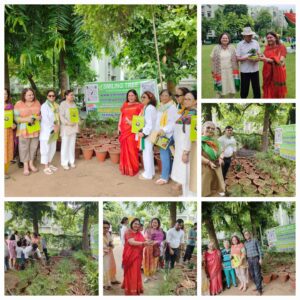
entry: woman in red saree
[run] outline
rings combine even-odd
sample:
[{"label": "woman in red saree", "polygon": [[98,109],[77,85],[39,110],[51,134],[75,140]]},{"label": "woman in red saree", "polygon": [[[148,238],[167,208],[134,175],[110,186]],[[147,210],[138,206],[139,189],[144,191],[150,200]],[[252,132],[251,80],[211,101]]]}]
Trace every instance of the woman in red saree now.
[{"label": "woman in red saree", "polygon": [[130,228],[125,233],[125,243],[124,247],[123,254],[122,264],[124,272],[124,277],[122,287],[125,291],[125,295],[140,295],[143,291],[141,268],[143,256],[143,250],[144,246],[151,245],[152,241],[145,241],[144,237],[140,231],[140,220],[136,218],[131,221]]},{"label": "woman in red saree", "polygon": [[205,252],[204,257],[205,267],[207,275],[209,279],[210,285],[209,283],[210,294],[212,295],[216,295],[222,292],[223,288],[222,281],[222,265],[221,252],[217,249],[216,248],[214,243],[213,242],[209,242],[208,247],[208,251]]},{"label": "woman in red saree", "polygon": [[139,164],[138,151],[139,151],[135,134],[131,132],[131,122],[133,115],[139,115],[143,107],[143,106],[139,101],[137,93],[135,90],[128,90],[126,100],[121,109],[121,113],[119,121],[119,130],[120,134],[119,138],[120,144],[120,163],[119,168],[122,174],[125,175],[133,176],[137,174],[139,170]]},{"label": "woman in red saree", "polygon": [[286,78],[286,71],[285,60],[287,52],[285,46],[281,44],[279,39],[276,33],[272,32],[268,32],[266,36],[268,44],[265,48],[264,54],[261,56],[261,60],[264,62],[263,69],[263,98],[285,98],[287,93]]}]

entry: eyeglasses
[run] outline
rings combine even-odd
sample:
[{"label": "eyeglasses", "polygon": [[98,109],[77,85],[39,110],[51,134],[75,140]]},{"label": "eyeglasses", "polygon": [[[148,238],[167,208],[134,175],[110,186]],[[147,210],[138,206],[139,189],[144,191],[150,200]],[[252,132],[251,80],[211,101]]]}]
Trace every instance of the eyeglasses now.
[{"label": "eyeglasses", "polygon": [[52,95],[48,95],[48,97],[55,97],[57,96],[50,94]]},{"label": "eyeglasses", "polygon": [[181,95],[177,94],[174,96],[177,98],[185,95]]}]

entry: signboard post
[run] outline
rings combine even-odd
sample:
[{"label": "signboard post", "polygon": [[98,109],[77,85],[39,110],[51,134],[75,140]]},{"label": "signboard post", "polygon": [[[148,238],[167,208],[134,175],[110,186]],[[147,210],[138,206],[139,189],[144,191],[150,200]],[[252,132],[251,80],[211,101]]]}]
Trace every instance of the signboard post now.
[{"label": "signboard post", "polygon": [[145,79],[141,80],[119,81],[103,82],[99,82],[89,83],[85,85],[84,94],[84,98],[88,112],[91,111],[97,111],[102,119],[113,118],[118,118],[120,113],[120,109],[126,99],[127,92],[131,89],[135,89],[140,97],[145,91],[149,91],[153,93],[158,101],[159,99],[158,89],[157,84],[157,80],[148,80]]},{"label": "signboard post", "polygon": [[268,243],[270,248],[275,247],[277,252],[282,252],[295,251],[295,224],[289,224],[291,225],[280,226],[272,228],[268,230],[267,231],[267,237]]},{"label": "signboard post", "polygon": [[275,150],[276,148],[277,152],[279,147],[279,152],[281,157],[291,160],[295,161],[296,149],[295,144],[296,146],[296,131],[295,124],[291,124],[289,125],[283,125],[278,128],[275,129]]}]

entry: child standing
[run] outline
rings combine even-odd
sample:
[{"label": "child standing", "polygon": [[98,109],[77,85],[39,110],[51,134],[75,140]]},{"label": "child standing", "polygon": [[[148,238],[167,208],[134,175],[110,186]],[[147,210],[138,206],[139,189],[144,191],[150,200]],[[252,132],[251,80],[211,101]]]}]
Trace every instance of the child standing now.
[{"label": "child standing", "polygon": [[231,262],[231,252],[230,245],[228,240],[225,240],[223,241],[224,249],[221,251],[222,257],[223,270],[225,275],[227,288],[229,289],[231,285],[231,279],[234,286],[237,287],[236,280],[235,271],[232,267]]},{"label": "child standing", "polygon": [[24,263],[23,258],[24,258],[24,254],[23,250],[24,250],[22,246],[22,242],[20,239],[17,243],[16,252],[16,270],[21,270],[23,267]]}]

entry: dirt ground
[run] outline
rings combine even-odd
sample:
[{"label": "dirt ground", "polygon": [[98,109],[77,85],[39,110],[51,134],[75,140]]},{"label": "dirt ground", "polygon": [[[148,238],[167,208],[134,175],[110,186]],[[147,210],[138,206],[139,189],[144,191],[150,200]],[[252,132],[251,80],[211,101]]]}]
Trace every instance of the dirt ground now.
[{"label": "dirt ground", "polygon": [[[278,278],[277,280],[272,281],[268,284],[267,285],[263,285],[263,295],[268,296],[273,296],[278,295],[276,296],[285,295],[295,295],[295,288],[294,290],[291,286],[290,280],[284,283],[280,282]],[[253,282],[250,282],[248,288],[246,292],[241,292],[238,288],[232,287],[222,292],[219,296],[231,296],[229,295],[238,296],[256,296],[256,292],[252,290],[256,288]]]},{"label": "dirt ground", "polygon": [[140,197],[172,197],[176,196],[172,188],[175,184],[170,182],[169,184],[161,186],[155,185],[155,180],[160,177],[157,171],[154,180],[139,180],[138,175],[133,177],[121,175],[117,164],[112,164],[109,158],[103,163],[99,163],[95,156],[88,161],[81,158],[76,161],[76,168],[67,171],[63,170],[59,163],[60,161],[60,153],[57,152],[53,162],[55,166],[59,167],[58,171],[52,175],[45,175],[43,172],[43,166],[38,164],[39,173],[32,173],[28,176],[23,176],[23,169],[19,169],[16,163],[11,166],[9,171],[10,179],[5,180],[5,196],[8,197],[129,197],[133,196]]}]

